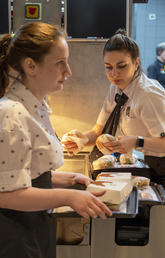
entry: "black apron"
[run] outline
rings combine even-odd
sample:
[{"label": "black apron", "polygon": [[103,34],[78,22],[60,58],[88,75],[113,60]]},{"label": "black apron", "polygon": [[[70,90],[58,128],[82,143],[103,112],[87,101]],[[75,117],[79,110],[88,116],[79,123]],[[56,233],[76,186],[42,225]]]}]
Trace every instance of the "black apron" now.
[{"label": "black apron", "polygon": [[151,179],[152,181],[157,183],[160,184],[162,184],[165,188],[165,157],[148,156],[146,156],[148,155],[144,156],[145,163],[150,167]]},{"label": "black apron", "polygon": [[[56,221],[54,216],[46,211],[28,212],[17,211],[8,209],[0,209],[0,258],[11,258],[15,257],[20,258],[56,258]],[[46,172],[37,178],[32,181],[32,186],[39,188],[52,188],[51,177],[51,171]]]}]

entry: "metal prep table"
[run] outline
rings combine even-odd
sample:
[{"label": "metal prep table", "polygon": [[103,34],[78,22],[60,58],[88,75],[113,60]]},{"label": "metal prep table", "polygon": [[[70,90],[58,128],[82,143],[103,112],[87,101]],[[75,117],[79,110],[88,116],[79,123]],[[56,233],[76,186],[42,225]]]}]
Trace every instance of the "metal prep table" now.
[{"label": "metal prep table", "polygon": [[[133,238],[132,240],[128,231],[124,237],[129,239],[131,243],[126,244],[116,242],[117,226],[118,220],[122,219],[127,220],[132,220],[136,219],[138,212],[135,200],[133,207],[132,204],[129,208],[129,212],[126,216],[122,214],[115,212],[112,218],[108,218],[105,220],[99,219],[91,219],[89,223],[84,226],[84,237],[80,243],[75,245],[66,244],[62,245],[57,245],[57,258],[137,258],[141,257],[148,258],[164,258],[165,256],[164,232],[165,228],[165,190],[161,185],[160,188],[161,192],[157,191],[158,196],[159,194],[159,201],[154,203],[143,202],[139,202],[138,207],[148,207],[147,210],[149,210],[148,221],[148,238],[141,244],[137,245],[138,240],[132,234]],[[147,170],[142,171],[141,175],[145,172],[149,173],[148,167]],[[143,233],[143,226],[141,232],[137,232],[137,235]],[[137,197],[134,190],[134,194],[132,198]],[[78,216],[73,213],[71,217]],[[132,174],[138,174],[134,170]],[[136,241],[134,246],[133,241]],[[146,229],[144,227],[144,234]],[[125,170],[122,172],[126,172]]]},{"label": "metal prep table", "polygon": [[[115,219],[111,219],[104,221],[102,221],[99,219],[92,220],[92,227],[91,250],[91,258],[140,258],[138,257],[145,258],[165,258],[165,244],[164,240],[165,220],[165,205],[159,205],[157,206],[153,206],[150,211],[150,215],[149,238],[149,243],[144,246],[121,246],[117,245],[114,238],[115,234]],[[60,258],[65,258],[64,256]]]},{"label": "metal prep table", "polygon": [[[77,245],[57,245],[57,258],[121,258],[137,258],[141,257],[148,258],[164,258],[165,254],[164,234],[165,224],[165,215],[164,197],[165,196],[160,197],[160,202],[155,203],[155,205],[151,205],[149,202],[150,209],[149,228],[149,236],[146,244],[144,244],[137,246],[133,246],[131,241],[131,246],[125,245],[121,245],[117,244],[115,240],[116,230],[116,221],[121,218],[121,219],[126,218],[134,219],[136,213],[138,213],[137,207],[134,201],[134,208],[131,204],[131,211],[130,208],[127,215],[120,214],[120,212],[114,212],[113,218],[107,218],[106,220],[98,219],[91,219],[89,224],[84,224],[84,237],[82,241]],[[79,217],[73,211],[68,217]],[[161,188],[163,195],[164,195],[164,190],[165,189]],[[149,204],[146,202],[147,208]],[[139,205],[146,205],[143,203]],[[160,205],[161,201],[163,203]],[[134,198],[134,196],[131,197]]]}]

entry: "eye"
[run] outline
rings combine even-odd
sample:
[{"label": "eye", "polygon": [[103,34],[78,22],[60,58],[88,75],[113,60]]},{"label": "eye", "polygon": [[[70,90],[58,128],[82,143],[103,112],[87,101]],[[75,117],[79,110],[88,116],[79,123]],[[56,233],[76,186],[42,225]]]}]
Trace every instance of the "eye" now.
[{"label": "eye", "polygon": [[66,63],[64,61],[61,61],[57,62],[57,65],[64,65]]},{"label": "eye", "polygon": [[62,60],[58,62],[57,61],[56,66],[61,69],[65,69],[68,64],[66,61]]},{"label": "eye", "polygon": [[113,68],[110,66],[105,66],[105,69],[111,71]]},{"label": "eye", "polygon": [[119,69],[123,69],[127,67],[127,64],[123,64],[125,65],[119,65],[118,67]]}]

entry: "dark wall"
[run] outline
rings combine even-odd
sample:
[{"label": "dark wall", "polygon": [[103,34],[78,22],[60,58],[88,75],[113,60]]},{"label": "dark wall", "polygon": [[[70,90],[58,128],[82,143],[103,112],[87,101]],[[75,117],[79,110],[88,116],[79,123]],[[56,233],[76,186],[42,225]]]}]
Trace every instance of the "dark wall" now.
[{"label": "dark wall", "polygon": [[7,33],[10,31],[9,17],[10,15],[9,10],[10,10],[9,6],[10,8],[10,4],[8,0],[0,0],[0,34]]}]

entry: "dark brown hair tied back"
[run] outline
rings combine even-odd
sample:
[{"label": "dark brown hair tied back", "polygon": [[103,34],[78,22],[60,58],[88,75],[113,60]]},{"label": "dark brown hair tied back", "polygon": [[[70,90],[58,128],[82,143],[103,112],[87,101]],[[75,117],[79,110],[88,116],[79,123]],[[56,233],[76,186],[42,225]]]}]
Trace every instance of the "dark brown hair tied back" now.
[{"label": "dark brown hair tied back", "polygon": [[116,34],[120,34],[126,36],[127,36],[127,33],[125,29],[123,29],[119,28],[115,33],[116,36]]},{"label": "dark brown hair tied back", "polygon": [[[131,57],[133,62],[138,58],[139,58],[140,54],[139,52],[139,48],[137,44],[132,38],[127,36],[127,32],[123,29],[118,29],[116,32],[106,43],[103,50],[103,55],[104,57],[107,52],[116,51],[124,51],[130,54]],[[141,65],[140,63],[137,71],[137,75],[141,75],[140,74],[142,71]]]},{"label": "dark brown hair tied back", "polygon": [[0,42],[0,97],[2,97],[4,95],[6,87],[7,87],[9,83],[8,72],[8,54],[10,50],[10,47],[12,39],[12,35],[11,34],[7,34],[3,36],[2,35]]}]

